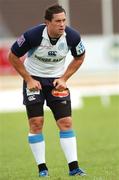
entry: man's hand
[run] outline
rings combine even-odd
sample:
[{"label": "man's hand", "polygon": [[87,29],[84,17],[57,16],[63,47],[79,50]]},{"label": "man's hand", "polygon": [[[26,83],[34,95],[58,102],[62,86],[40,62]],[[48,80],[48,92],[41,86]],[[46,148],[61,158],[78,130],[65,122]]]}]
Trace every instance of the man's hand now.
[{"label": "man's hand", "polygon": [[67,88],[66,81],[64,79],[60,78],[59,79],[55,79],[53,83],[54,87],[57,89],[61,90],[62,88],[62,90]]},{"label": "man's hand", "polygon": [[29,79],[31,80],[27,81],[27,88],[31,91],[37,91],[42,89],[40,82],[34,79]]},{"label": "man's hand", "polygon": [[31,76],[27,71],[24,65],[16,55],[11,52],[9,54],[9,60],[18,73],[21,75],[27,84],[27,88],[31,91],[37,91],[42,89],[40,82],[32,78]]}]

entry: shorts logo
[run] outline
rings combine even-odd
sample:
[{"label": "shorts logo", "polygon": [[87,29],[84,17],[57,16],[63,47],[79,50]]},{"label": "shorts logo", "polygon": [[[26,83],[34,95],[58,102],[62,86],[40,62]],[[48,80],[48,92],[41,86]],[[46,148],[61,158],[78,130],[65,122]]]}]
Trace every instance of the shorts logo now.
[{"label": "shorts logo", "polygon": [[51,93],[54,97],[58,97],[62,98],[63,97],[67,97],[69,94],[69,90],[67,88],[63,90],[56,89],[54,88]]},{"label": "shorts logo", "polygon": [[32,101],[36,99],[35,96],[36,95],[31,95],[33,96],[29,96],[28,99],[30,101]]}]

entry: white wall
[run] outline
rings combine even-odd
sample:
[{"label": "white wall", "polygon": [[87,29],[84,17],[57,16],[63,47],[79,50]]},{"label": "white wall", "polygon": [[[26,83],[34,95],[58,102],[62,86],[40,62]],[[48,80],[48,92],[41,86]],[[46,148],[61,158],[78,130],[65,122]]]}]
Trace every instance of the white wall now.
[{"label": "white wall", "polygon": [[[86,36],[82,37],[83,42],[86,48],[86,57],[84,62],[80,70],[80,72],[100,72],[105,72],[105,74],[108,70],[110,72],[114,71],[118,71],[119,69],[119,36],[93,36],[85,37]],[[72,56],[71,58],[70,53],[67,57],[67,62],[69,62],[69,58],[71,60]],[[114,43],[118,44],[117,45],[117,47],[114,47]]]}]

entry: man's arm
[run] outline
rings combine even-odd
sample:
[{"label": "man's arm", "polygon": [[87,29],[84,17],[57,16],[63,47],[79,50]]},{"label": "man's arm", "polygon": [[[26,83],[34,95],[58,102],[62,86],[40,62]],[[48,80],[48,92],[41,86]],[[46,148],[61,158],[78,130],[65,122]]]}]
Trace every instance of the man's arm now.
[{"label": "man's arm", "polygon": [[27,71],[24,65],[16,55],[14,55],[11,51],[9,54],[9,60],[12,65],[16,70],[22,77],[26,82],[27,84],[27,88],[32,91],[35,90],[41,89],[41,85],[40,85],[39,81],[34,80],[31,76]]},{"label": "man's arm", "polygon": [[82,55],[82,56],[74,58],[67,68],[65,72],[59,79],[55,79],[53,83],[57,90],[58,89],[64,89],[68,86],[66,86],[66,81],[79,69],[84,60],[85,56],[85,54]]}]

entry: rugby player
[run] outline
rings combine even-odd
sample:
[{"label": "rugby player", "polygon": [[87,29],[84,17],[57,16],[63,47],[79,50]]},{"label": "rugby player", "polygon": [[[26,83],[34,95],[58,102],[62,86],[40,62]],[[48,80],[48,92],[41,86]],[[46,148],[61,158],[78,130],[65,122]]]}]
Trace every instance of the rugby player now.
[{"label": "rugby player", "polygon": [[[67,86],[67,81],[80,67],[84,60],[85,54],[85,49],[83,44],[81,40],[80,34],[74,29],[66,25],[66,13],[64,8],[58,4],[56,4],[47,8],[45,12],[45,23],[36,26],[29,29],[20,36],[14,43],[11,48],[9,55],[9,60],[18,73],[22,76],[23,80],[23,103],[26,107],[26,110],[29,121],[29,128],[28,141],[35,159],[38,166],[39,174],[40,177],[45,177],[49,176],[48,168],[46,163],[45,154],[45,142],[43,134],[44,114],[44,101],[46,101],[47,106],[51,109],[57,124],[59,131],[60,143],[63,151],[66,158],[69,169],[69,175],[73,176],[78,175],[84,176],[85,173],[79,166],[77,154],[77,150],[76,137],[72,125],[72,112],[71,105],[70,92]],[[70,50],[73,58],[69,65],[66,70],[65,66],[66,56]],[[27,56],[23,64],[20,60],[20,57],[24,56],[27,52]]]}]

